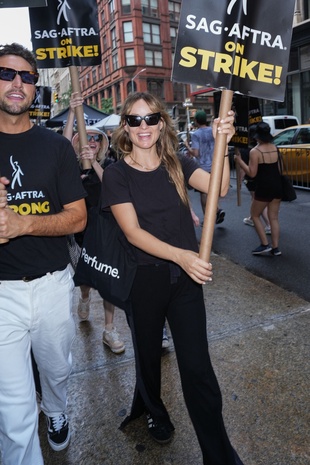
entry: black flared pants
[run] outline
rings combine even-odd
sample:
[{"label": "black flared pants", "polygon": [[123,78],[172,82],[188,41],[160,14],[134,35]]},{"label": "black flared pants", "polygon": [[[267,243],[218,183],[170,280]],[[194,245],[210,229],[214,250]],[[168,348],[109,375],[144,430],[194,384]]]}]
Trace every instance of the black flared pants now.
[{"label": "black flared pants", "polygon": [[202,451],[204,465],[242,465],[241,461],[230,444],[222,418],[222,401],[220,389],[209,356],[206,328],[206,314],[202,288],[180,269],[178,277],[174,279],[171,266],[165,265],[139,266],[131,294],[131,309],[127,314],[132,333],[136,359],[137,380],[131,415],[125,423],[139,416],[147,409],[154,417],[170,423],[169,415],[161,399],[161,349],[163,325],[167,317],[173,339],[179,368],[184,399]]}]

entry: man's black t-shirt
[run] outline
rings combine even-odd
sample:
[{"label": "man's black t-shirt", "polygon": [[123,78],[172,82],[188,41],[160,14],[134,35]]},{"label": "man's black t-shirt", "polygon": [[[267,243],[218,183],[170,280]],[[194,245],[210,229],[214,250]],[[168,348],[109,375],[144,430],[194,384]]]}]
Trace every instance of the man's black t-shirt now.
[{"label": "man's black t-shirt", "polygon": [[[105,168],[102,183],[102,208],[117,204],[130,202],[134,205],[141,228],[147,231],[159,239],[174,246],[191,250],[198,251],[198,247],[191,215],[189,208],[183,204],[177,192],[174,184],[170,181],[168,173],[163,165],[154,171],[144,172],[135,169],[128,165],[123,159]],[[196,162],[183,156],[181,161],[186,183],[191,175],[198,167]],[[137,260],[139,264],[163,263],[163,260],[148,254],[137,248]]]},{"label": "man's black t-shirt", "polygon": [[[70,142],[62,136],[39,126],[34,126],[28,131],[18,134],[12,134],[0,133],[0,167],[1,175],[6,177],[11,181],[7,187],[8,195],[8,205],[15,211],[21,215],[48,215],[60,212],[65,205],[85,197],[85,192],[82,185],[78,165],[74,151]],[[19,279],[23,276],[32,276],[41,274],[61,268],[69,263],[68,249],[65,236],[57,237],[38,237],[28,235],[17,237],[0,246],[0,279]]]}]

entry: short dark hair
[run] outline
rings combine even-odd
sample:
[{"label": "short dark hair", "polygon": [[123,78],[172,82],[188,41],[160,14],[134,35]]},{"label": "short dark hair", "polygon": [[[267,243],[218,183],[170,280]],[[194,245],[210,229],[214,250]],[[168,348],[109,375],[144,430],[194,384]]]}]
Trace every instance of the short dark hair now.
[{"label": "short dark hair", "polygon": [[31,66],[33,71],[37,73],[38,72],[37,67],[36,59],[34,54],[26,48],[23,46],[17,43],[11,43],[13,44],[0,45],[0,57],[8,55],[13,55],[18,56],[26,60]]},{"label": "short dark hair", "polygon": [[194,118],[196,122],[200,125],[204,125],[207,124],[207,116],[204,110],[198,110],[196,113]]}]

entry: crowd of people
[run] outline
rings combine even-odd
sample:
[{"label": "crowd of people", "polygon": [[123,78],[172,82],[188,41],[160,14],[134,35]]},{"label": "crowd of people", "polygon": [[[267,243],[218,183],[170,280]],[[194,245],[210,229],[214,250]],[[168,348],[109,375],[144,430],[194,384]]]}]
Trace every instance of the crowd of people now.
[{"label": "crowd of people", "polygon": [[[39,441],[36,386],[40,384],[41,408],[46,417],[48,442],[53,450],[60,451],[68,446],[71,433],[67,413],[67,385],[72,363],[71,346],[76,331],[73,316],[73,276],[66,237],[72,234],[81,245],[87,222],[87,211],[100,201],[103,208],[110,208],[128,241],[135,250],[137,269],[126,314],[135,352],[136,380],[131,412],[120,427],[125,428],[135,418],[145,414],[149,433],[157,443],[170,442],[175,428],[161,396],[161,351],[168,339],[165,326],[168,321],[176,353],[185,402],[201,448],[203,463],[207,465],[243,465],[230,442],[223,422],[221,393],[209,355],[206,327],[206,312],[202,285],[212,280],[212,264],[200,259],[194,226],[197,222],[188,197],[188,187],[200,192],[203,212],[210,182],[213,143],[218,133],[225,134],[227,145],[235,131],[233,110],[223,120],[215,119],[211,128],[207,127],[204,111],[196,113],[196,122],[200,125],[189,151],[192,157],[178,156],[178,140],[173,122],[162,101],[149,93],[131,93],[124,102],[120,113],[121,121],[110,142],[104,132],[93,127],[86,127],[88,144],[80,148],[78,135],[73,132],[74,110],[83,100],[76,94],[72,95],[68,120],[62,135],[33,124],[28,116],[39,74],[33,54],[19,44],[11,44],[0,47],[0,132],[1,154],[0,201],[0,371],[0,449],[3,465],[40,465],[44,463]],[[249,165],[236,155],[235,160],[249,177],[256,179],[257,185],[251,207],[251,217],[262,244],[252,253],[280,255],[278,214],[281,197],[281,191],[277,172],[278,156],[267,126],[262,123],[256,126],[254,135],[257,145],[250,150]],[[114,324],[115,307],[103,299],[104,320],[103,341],[114,353],[122,353],[126,348]],[[82,321],[90,318],[91,288],[81,285],[77,314]],[[219,195],[226,196],[230,184],[230,169],[227,146]],[[266,233],[260,218],[266,207],[270,224],[272,245],[267,244]],[[225,212],[219,208],[216,223],[224,221]],[[83,159],[91,163],[91,169],[83,170]],[[183,344],[190,337],[191,345]]]}]

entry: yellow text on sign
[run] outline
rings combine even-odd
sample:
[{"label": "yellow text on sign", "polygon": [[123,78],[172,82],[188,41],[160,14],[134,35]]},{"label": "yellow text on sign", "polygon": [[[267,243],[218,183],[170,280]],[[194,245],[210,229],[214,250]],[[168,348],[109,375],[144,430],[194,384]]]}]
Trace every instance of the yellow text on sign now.
[{"label": "yellow text on sign", "polygon": [[56,59],[61,59],[71,57],[87,58],[97,56],[99,55],[99,47],[96,45],[81,46],[67,45],[69,46],[60,47],[40,48],[36,50],[36,56],[37,60],[53,59],[58,58]]},{"label": "yellow text on sign", "polygon": [[182,58],[179,62],[179,65],[188,68],[194,68],[199,66],[201,70],[212,70],[216,73],[226,73],[256,81],[263,82],[270,84],[280,85],[281,81],[282,67],[267,63],[255,61],[250,61],[238,55],[231,55],[228,53],[223,53],[189,47],[182,47],[180,54]]}]

